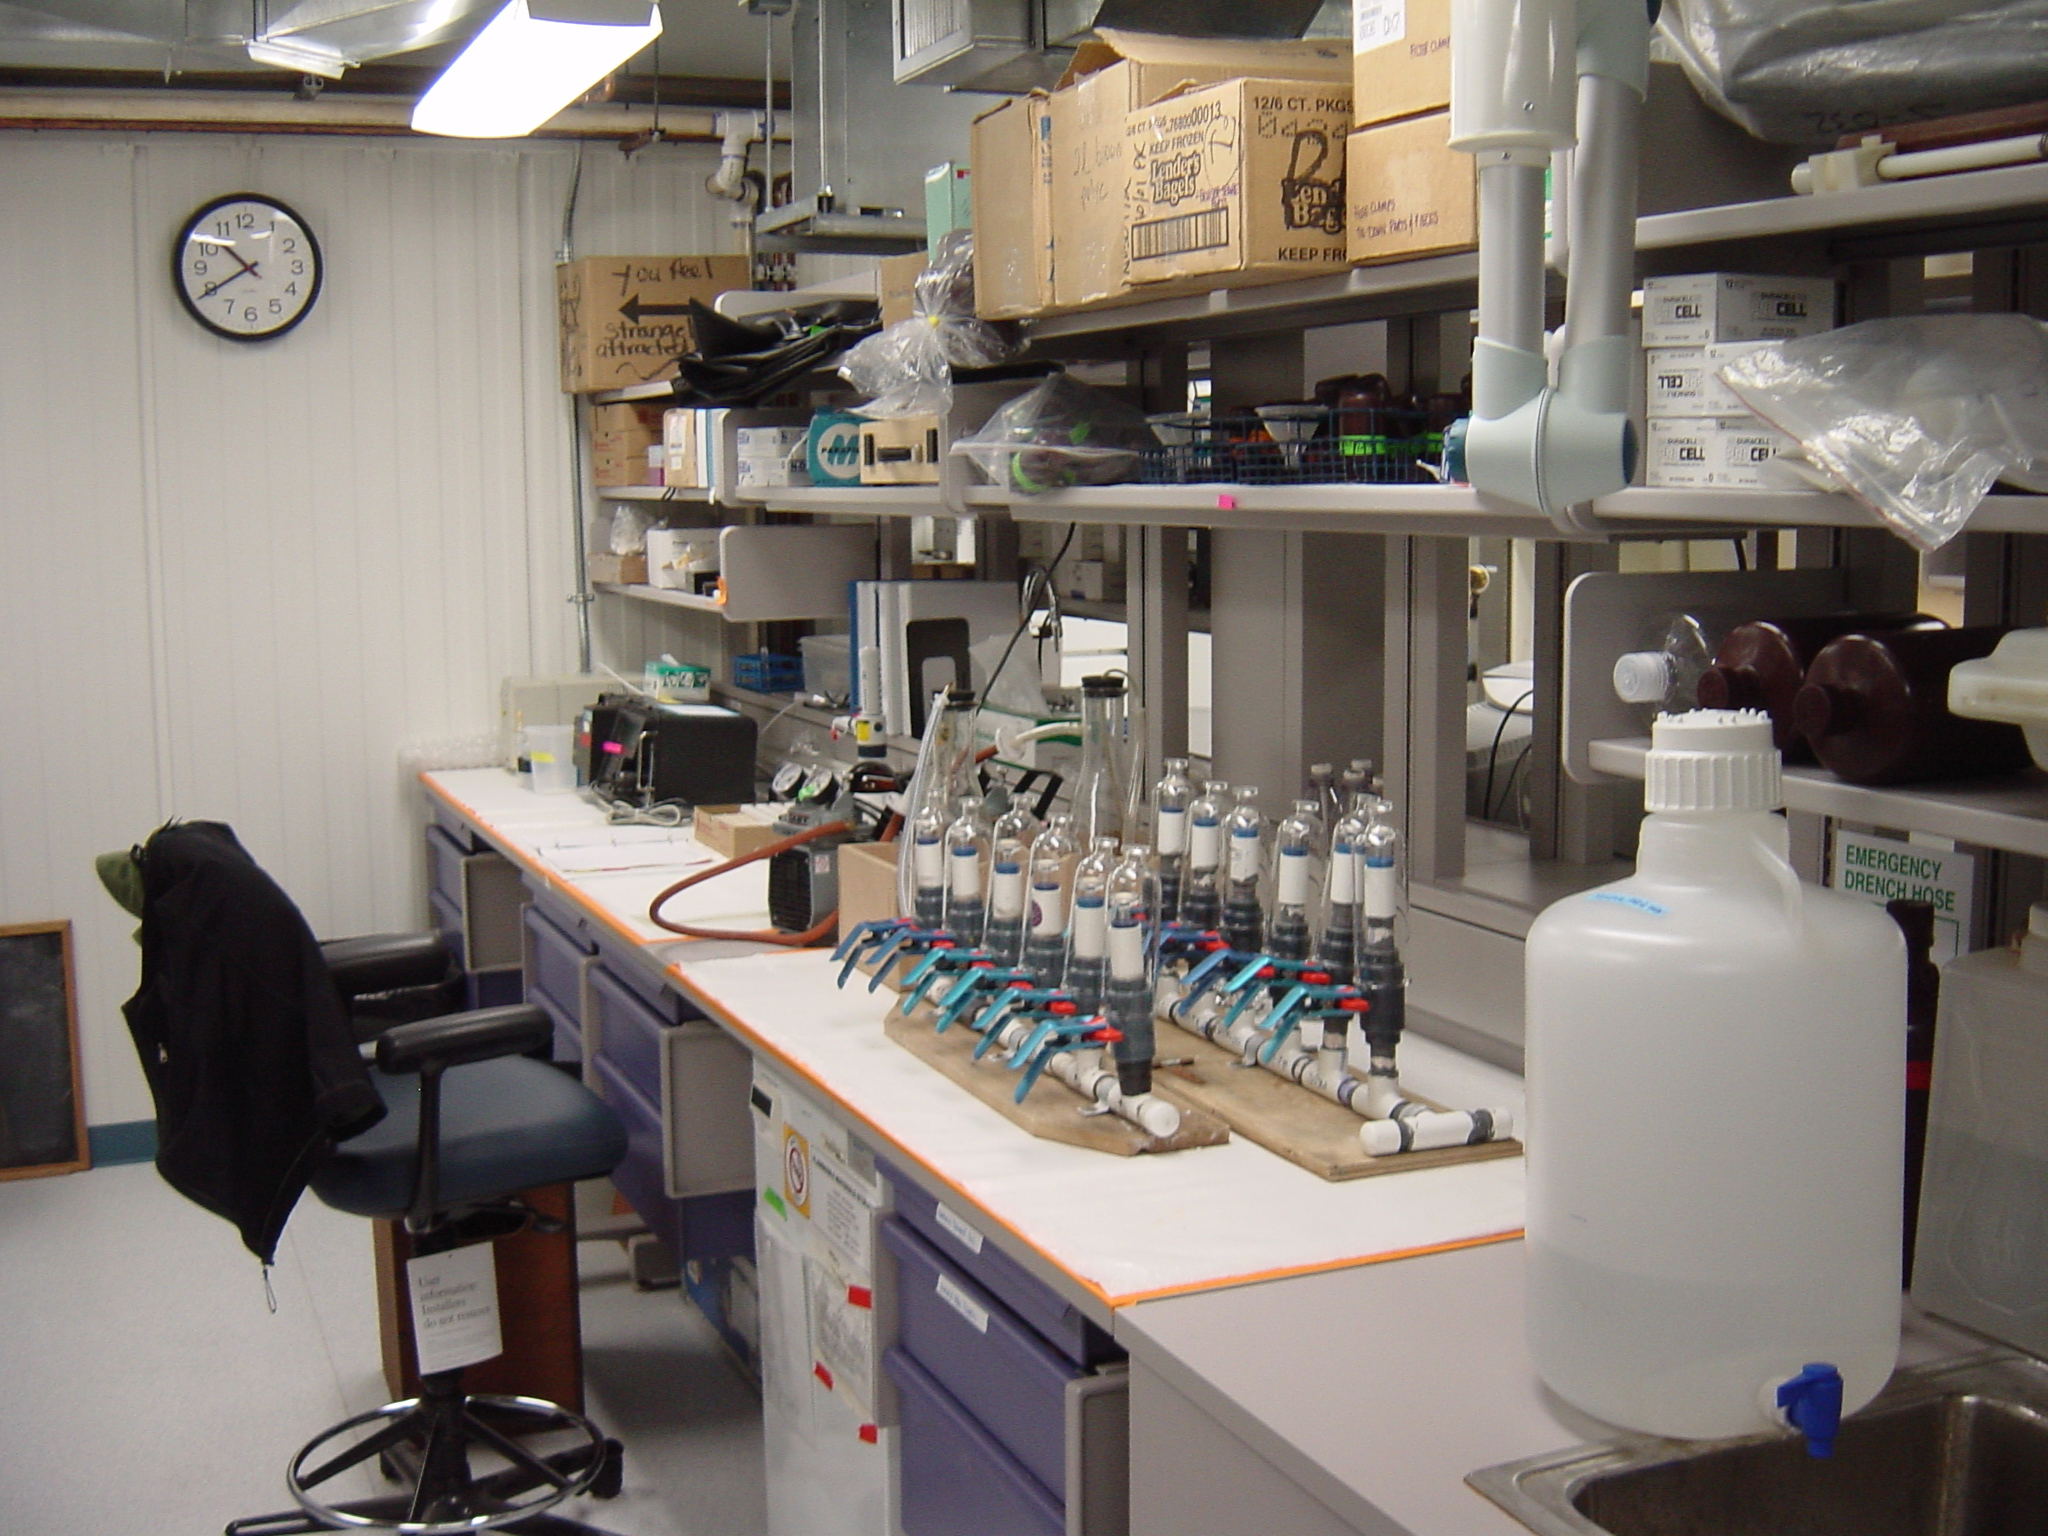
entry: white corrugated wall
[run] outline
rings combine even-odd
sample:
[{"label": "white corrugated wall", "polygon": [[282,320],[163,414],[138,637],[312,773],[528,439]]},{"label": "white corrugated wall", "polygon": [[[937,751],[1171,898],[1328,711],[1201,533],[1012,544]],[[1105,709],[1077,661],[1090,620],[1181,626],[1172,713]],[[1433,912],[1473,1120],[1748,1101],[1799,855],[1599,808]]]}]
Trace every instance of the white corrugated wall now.
[{"label": "white corrugated wall", "polygon": [[[716,151],[667,145],[627,160],[608,145],[478,145],[345,138],[0,133],[0,924],[69,918],[75,926],[88,1120],[97,1125],[152,1116],[118,1009],[137,978],[131,922],[97,888],[91,856],[135,842],[169,815],[227,820],[325,936],[418,925],[417,794],[396,766],[401,743],[492,731],[501,676],[574,668],[570,415],[556,378],[552,271],[574,164],[584,162],[574,245],[580,255],[732,250],[725,208],[700,190]],[[176,302],[168,272],[173,232],[210,197],[246,189],[277,196],[309,220],[326,255],[326,289],[305,323],[277,342],[239,345],[202,332]]]}]

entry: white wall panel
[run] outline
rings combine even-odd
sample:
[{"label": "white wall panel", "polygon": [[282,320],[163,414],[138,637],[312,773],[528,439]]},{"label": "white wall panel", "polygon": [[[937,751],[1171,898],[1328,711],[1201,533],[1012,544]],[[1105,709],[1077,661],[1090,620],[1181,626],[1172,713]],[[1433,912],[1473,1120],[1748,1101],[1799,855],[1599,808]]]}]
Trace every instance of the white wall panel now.
[{"label": "white wall panel", "polygon": [[[137,840],[169,815],[226,819],[326,936],[419,923],[416,793],[396,769],[400,744],[492,730],[499,677],[574,665],[569,410],[557,387],[552,274],[577,147],[284,137],[0,134],[0,916],[0,923],[68,917],[78,925],[88,1116],[95,1124],[149,1117],[151,1110],[117,1013],[137,974],[130,922],[96,889],[90,855]],[[300,211],[322,241],[328,279],[315,311],[287,337],[254,346],[218,339],[190,322],[169,286],[170,237],[207,198],[241,189],[271,193]],[[608,146],[586,146],[576,234],[579,254],[636,254],[730,248],[724,208],[700,191],[714,152],[665,146],[626,160]]]}]

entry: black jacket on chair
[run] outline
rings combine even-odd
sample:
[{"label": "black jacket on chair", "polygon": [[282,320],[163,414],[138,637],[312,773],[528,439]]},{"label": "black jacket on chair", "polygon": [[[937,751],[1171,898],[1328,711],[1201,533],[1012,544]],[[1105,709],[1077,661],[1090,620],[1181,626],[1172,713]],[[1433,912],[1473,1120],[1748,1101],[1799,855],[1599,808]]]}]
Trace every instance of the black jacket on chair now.
[{"label": "black jacket on chair", "polygon": [[224,823],[173,823],[155,832],[139,854],[145,890],[141,986],[123,1008],[157,1107],[158,1169],[174,1189],[238,1226],[246,1246],[266,1265],[309,1175],[335,1143],[374,1125],[386,1112],[352,1036],[346,1012],[316,940],[290,898],[257,866]]}]

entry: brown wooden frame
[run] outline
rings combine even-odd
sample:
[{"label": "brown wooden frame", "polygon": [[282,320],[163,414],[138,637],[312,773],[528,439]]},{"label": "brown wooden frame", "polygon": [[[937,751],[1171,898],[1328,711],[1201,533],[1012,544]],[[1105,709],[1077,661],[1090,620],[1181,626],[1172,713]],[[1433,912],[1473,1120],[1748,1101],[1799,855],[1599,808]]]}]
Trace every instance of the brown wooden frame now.
[{"label": "brown wooden frame", "polygon": [[75,1160],[0,1168],[0,1181],[77,1172],[91,1168],[90,1146],[84,1110],[72,925],[68,919],[34,924],[0,925],[0,944],[11,938],[57,933],[60,937],[70,1058]]}]

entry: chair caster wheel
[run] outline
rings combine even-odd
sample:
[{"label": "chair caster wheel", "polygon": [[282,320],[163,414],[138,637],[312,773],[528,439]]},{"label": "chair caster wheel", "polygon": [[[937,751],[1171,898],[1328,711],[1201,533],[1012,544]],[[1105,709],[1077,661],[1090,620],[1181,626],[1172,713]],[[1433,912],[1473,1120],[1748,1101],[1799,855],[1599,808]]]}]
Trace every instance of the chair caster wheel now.
[{"label": "chair caster wheel", "polygon": [[604,1443],[602,1454],[603,1460],[588,1491],[591,1497],[602,1500],[614,1499],[621,1493],[623,1485],[623,1446],[618,1440],[607,1438]]}]

